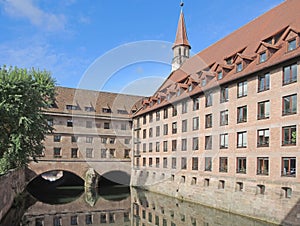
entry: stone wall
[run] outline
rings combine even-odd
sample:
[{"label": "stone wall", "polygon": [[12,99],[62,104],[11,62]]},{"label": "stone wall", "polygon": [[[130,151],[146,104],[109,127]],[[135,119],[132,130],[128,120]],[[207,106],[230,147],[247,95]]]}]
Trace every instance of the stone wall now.
[{"label": "stone wall", "polygon": [[[291,225],[300,225],[300,202],[299,183],[295,182],[283,183],[275,181],[251,180],[247,178],[221,177],[208,176],[192,175],[181,173],[171,175],[165,174],[163,179],[159,173],[150,171],[144,172],[143,171],[137,172],[133,171],[132,176],[132,184],[150,191],[178,198],[184,200],[200,204],[229,212],[262,220],[278,224]],[[291,193],[286,193],[285,188],[291,188]],[[264,185],[264,192],[259,188]],[[242,183],[242,189],[237,186]],[[195,182],[194,178],[198,179]]]},{"label": "stone wall", "polygon": [[11,170],[7,173],[3,175],[0,176],[0,185],[1,183],[0,190],[0,207],[1,205],[0,214],[0,220],[2,219],[11,207],[16,196],[23,191],[26,185],[25,178],[25,171],[22,167],[21,169],[17,169]]}]

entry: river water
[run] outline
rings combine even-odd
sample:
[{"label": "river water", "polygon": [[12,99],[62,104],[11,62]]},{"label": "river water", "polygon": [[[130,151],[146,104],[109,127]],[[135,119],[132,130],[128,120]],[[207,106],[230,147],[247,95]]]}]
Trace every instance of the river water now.
[{"label": "river water", "polygon": [[28,192],[24,192],[16,201],[15,205],[0,224],[7,226],[21,225],[40,226],[58,226],[81,225],[87,225],[91,226],[98,225],[127,226],[146,226],[150,225],[167,226],[213,226],[217,225],[250,226],[271,226],[271,224],[224,212],[192,203],[182,201],[169,197],[120,185],[115,185],[94,190],[84,191],[83,187],[60,187],[50,192],[44,192],[42,189],[38,190],[32,195]]}]

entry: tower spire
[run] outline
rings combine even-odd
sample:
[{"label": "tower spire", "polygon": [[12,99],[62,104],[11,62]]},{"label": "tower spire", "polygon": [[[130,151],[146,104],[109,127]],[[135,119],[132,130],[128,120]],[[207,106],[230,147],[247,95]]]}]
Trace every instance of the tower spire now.
[{"label": "tower spire", "polygon": [[191,47],[188,40],[187,35],[184,17],[183,10],[183,8],[184,4],[182,0],[181,1],[180,5],[181,9],[180,15],[177,28],[176,37],[172,48],[173,50],[174,55],[172,63],[172,71],[178,69],[189,57],[189,52],[191,48]]}]

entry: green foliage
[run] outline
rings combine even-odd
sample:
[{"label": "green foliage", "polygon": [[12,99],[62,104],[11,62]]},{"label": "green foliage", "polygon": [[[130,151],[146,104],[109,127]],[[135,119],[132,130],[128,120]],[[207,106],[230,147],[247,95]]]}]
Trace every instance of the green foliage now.
[{"label": "green foliage", "polygon": [[44,148],[42,144],[46,134],[52,131],[52,127],[48,125],[46,117],[42,112],[52,104],[55,97],[55,80],[51,77],[49,72],[32,69],[30,70],[16,68],[6,68],[4,65],[0,70],[0,174],[12,168],[20,167],[26,165],[31,159],[35,160],[37,156],[41,154]]}]

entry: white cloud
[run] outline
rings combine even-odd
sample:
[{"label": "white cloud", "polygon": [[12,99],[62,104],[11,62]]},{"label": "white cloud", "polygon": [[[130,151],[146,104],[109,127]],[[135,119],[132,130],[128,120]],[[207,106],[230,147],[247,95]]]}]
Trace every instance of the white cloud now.
[{"label": "white cloud", "polygon": [[22,17],[27,19],[34,25],[47,31],[60,31],[65,29],[65,25],[66,21],[64,15],[59,14],[59,15],[54,14],[46,12],[41,9],[36,5],[34,4],[33,0],[7,0],[3,2],[4,4],[4,9],[6,13],[13,17]]}]

